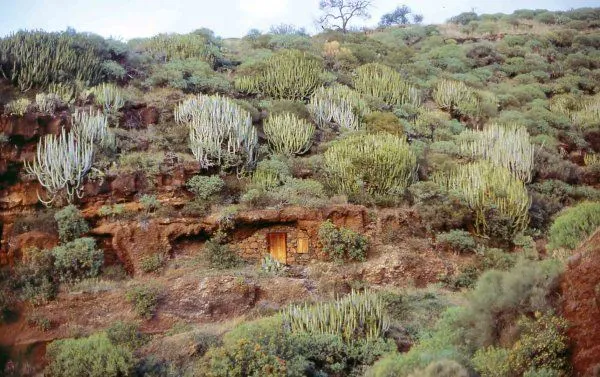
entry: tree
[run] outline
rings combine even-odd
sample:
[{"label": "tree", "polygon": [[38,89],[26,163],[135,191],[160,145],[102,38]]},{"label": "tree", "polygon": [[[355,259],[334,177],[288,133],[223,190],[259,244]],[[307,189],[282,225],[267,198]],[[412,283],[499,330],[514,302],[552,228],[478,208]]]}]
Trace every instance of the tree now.
[{"label": "tree", "polygon": [[351,19],[355,17],[366,19],[371,17],[368,10],[372,5],[372,0],[320,0],[319,9],[325,13],[316,21],[324,28],[331,27],[341,29],[345,34],[348,30],[348,24]]},{"label": "tree", "polygon": [[406,5],[401,5],[391,12],[383,15],[380,21],[380,26],[404,25],[410,23],[408,16],[412,13],[411,9]]}]

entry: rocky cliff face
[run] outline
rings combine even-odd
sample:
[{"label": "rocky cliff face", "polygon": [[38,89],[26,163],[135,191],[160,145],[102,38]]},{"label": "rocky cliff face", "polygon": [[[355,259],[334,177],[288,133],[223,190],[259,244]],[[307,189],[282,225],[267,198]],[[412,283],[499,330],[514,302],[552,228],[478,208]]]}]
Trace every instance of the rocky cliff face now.
[{"label": "rocky cliff face", "polygon": [[562,308],[564,317],[569,321],[570,327],[568,334],[572,342],[572,362],[577,376],[597,376],[600,371],[600,259],[600,229],[580,248],[579,253],[570,258],[568,265],[563,277],[561,285],[563,300]]}]

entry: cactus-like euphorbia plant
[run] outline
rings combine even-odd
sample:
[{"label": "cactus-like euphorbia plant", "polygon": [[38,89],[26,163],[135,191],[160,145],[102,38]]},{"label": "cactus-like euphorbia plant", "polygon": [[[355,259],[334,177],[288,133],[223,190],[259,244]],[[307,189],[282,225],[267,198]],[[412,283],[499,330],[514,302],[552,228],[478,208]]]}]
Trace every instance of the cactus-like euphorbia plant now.
[{"label": "cactus-like euphorbia plant", "polygon": [[315,130],[316,129],[314,125],[289,113],[284,113],[269,117],[264,123],[264,131],[267,138],[272,149],[275,153],[279,153],[287,155],[302,154],[308,151],[312,143]]},{"label": "cactus-like euphorbia plant", "polygon": [[190,147],[194,155],[204,169],[214,165],[222,166],[227,165],[238,167],[243,164],[252,165],[255,160],[255,152],[258,141],[257,133],[252,123],[250,114],[230,99],[216,95],[215,96],[197,95],[182,102],[176,107],[174,113],[176,122],[189,126]]},{"label": "cactus-like euphorbia plant", "polygon": [[324,155],[325,169],[329,183],[338,193],[353,197],[365,193],[378,197],[384,197],[392,195],[401,195],[406,187],[416,179],[417,159],[405,138],[389,134],[366,135],[357,133],[339,141],[333,143]]},{"label": "cactus-like euphorbia plant", "polygon": [[462,195],[475,215],[475,231],[482,236],[489,235],[489,226],[487,217],[488,211],[492,209],[496,211],[502,216],[511,220],[510,230],[513,236],[526,228],[529,220],[528,213],[531,201],[523,181],[517,178],[506,168],[494,165],[486,160],[459,166],[448,173],[439,173],[432,176],[433,181],[450,190],[456,191]]},{"label": "cactus-like euphorbia plant", "polygon": [[361,128],[361,118],[370,113],[370,109],[359,93],[343,85],[335,85],[327,88],[323,87],[316,90],[311,97],[310,103],[308,107],[319,127],[323,127],[329,122],[333,122],[344,129],[351,130],[357,130]]},{"label": "cactus-like euphorbia plant", "polygon": [[287,50],[267,58],[264,65],[256,75],[250,76],[241,76],[236,79],[235,84],[236,88],[243,92],[256,94],[260,93],[269,97],[282,99],[301,100],[311,95],[314,90],[323,84],[323,79],[324,71],[322,63],[319,59],[306,53],[295,50]]},{"label": "cactus-like euphorbia plant", "polygon": [[38,193],[38,197],[41,202],[47,205],[51,204],[62,190],[66,192],[68,202],[72,202],[75,197],[81,197],[83,179],[92,166],[94,147],[92,140],[77,137],[74,132],[67,132],[63,129],[60,135],[47,135],[38,142],[36,156],[32,163],[25,163],[25,168],[28,173],[34,175],[46,190],[49,199],[43,200]]},{"label": "cactus-like euphorbia plant", "polygon": [[504,167],[508,169],[518,178],[527,183],[531,181],[534,164],[534,146],[531,144],[529,134],[524,126],[510,125],[507,126],[495,124],[489,124],[481,131],[466,130],[461,135],[461,141],[459,145],[462,154],[470,156],[483,158],[491,162],[495,165]]},{"label": "cactus-like euphorbia plant", "polygon": [[363,94],[375,97],[380,99],[390,106],[397,106],[405,104],[410,104],[414,106],[419,106],[422,100],[420,91],[414,86],[406,82],[401,75],[390,67],[377,63],[371,63],[360,66],[355,70],[353,84],[357,91]]},{"label": "cactus-like euphorbia plant", "polygon": [[389,320],[381,297],[373,292],[366,291],[359,293],[353,290],[350,294],[333,302],[325,302],[312,305],[295,305],[283,310],[283,318],[285,326],[293,333],[325,334],[341,336],[345,342],[350,343],[359,340],[373,341],[383,337],[389,328]]}]

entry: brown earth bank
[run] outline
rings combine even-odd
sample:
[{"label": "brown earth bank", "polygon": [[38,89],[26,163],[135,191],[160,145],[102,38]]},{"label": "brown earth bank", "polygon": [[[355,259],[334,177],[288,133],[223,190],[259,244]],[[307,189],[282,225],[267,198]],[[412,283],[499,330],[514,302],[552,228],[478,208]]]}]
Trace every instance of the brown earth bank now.
[{"label": "brown earth bank", "polygon": [[600,272],[600,229],[586,241],[575,255],[569,259],[568,266],[562,278],[561,286],[563,298],[562,311],[570,326],[568,333],[572,343],[572,365],[577,376],[597,376],[600,370]]}]

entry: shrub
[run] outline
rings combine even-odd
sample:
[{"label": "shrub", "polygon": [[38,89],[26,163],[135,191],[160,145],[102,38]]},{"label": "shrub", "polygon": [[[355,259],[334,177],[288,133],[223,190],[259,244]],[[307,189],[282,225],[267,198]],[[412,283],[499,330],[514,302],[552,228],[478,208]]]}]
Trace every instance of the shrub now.
[{"label": "shrub", "polygon": [[465,311],[460,320],[459,325],[465,329],[465,336],[466,342],[476,349],[491,344],[496,344],[504,329],[510,328],[521,315],[533,312],[550,313],[554,304],[553,300],[562,268],[559,263],[553,260],[538,262],[523,260],[509,271],[499,271],[493,270],[485,272],[479,279],[475,288],[469,298],[469,302]]},{"label": "shrub", "polygon": [[126,99],[123,90],[114,84],[108,83],[103,83],[90,89],[89,92],[94,96],[94,100],[103,110],[105,114],[113,114],[117,113],[119,109],[123,107]]},{"label": "shrub", "polygon": [[328,334],[340,336],[348,343],[360,338],[370,341],[382,337],[388,329],[389,321],[385,312],[382,299],[374,293],[368,291],[360,293],[353,290],[350,294],[334,302],[319,303],[311,306],[291,306],[283,311],[283,317],[284,325],[289,326],[291,333],[324,334]]},{"label": "shrub", "polygon": [[307,152],[310,148],[312,144],[314,134],[316,129],[314,125],[299,118],[289,113],[269,117],[263,124],[264,132],[274,153],[279,153],[287,155],[302,154]]},{"label": "shrub", "polygon": [[159,271],[165,264],[165,257],[163,253],[155,253],[145,257],[141,259],[140,263],[140,267],[142,271],[146,273],[155,272]]},{"label": "shrub", "polygon": [[469,232],[462,230],[451,230],[451,231],[443,233],[438,234],[436,238],[438,245],[441,245],[442,247],[449,248],[457,252],[475,252],[477,245],[474,239]]},{"label": "shrub", "polygon": [[153,212],[157,210],[160,206],[161,202],[157,199],[156,195],[152,195],[144,194],[139,200],[140,203],[146,212],[147,213]]},{"label": "shrub", "polygon": [[295,50],[285,50],[274,55],[266,59],[258,68],[257,74],[249,76],[241,76],[236,79],[235,85],[238,90],[248,93],[260,93],[270,97],[282,99],[299,100],[305,99],[318,87],[324,83],[323,77],[324,73],[322,62],[317,58],[306,53]]},{"label": "shrub", "polygon": [[560,248],[574,249],[600,226],[600,203],[594,202],[583,202],[571,208],[568,208],[557,217],[549,230],[549,238],[548,249],[552,250]]},{"label": "shrub", "polygon": [[323,251],[327,253],[335,262],[342,262],[346,259],[362,261],[366,260],[366,255],[368,248],[368,239],[364,236],[350,229],[342,227],[338,228],[329,219],[320,225],[318,233],[320,242],[323,246]]},{"label": "shrub", "polygon": [[64,243],[72,241],[75,239],[80,237],[84,234],[89,231],[89,227],[79,210],[72,204],[67,206],[55,213],[54,217],[58,225],[59,239]]},{"label": "shrub", "polygon": [[337,193],[347,195],[355,200],[360,197],[366,195],[379,199],[403,194],[406,187],[416,179],[416,169],[417,163],[415,155],[404,138],[388,134],[368,135],[356,134],[334,143],[329,148],[324,155],[324,163],[328,182]]},{"label": "shrub", "polygon": [[88,337],[76,339],[55,340],[48,345],[46,352],[46,356],[49,361],[46,371],[50,376],[79,377],[79,376],[100,377],[113,377],[126,376],[130,375],[135,363],[133,355],[131,351],[124,347],[112,344],[105,333],[97,333]]},{"label": "shrub", "polygon": [[188,180],[186,183],[186,187],[193,193],[194,193],[199,200],[205,201],[216,195],[220,193],[225,186],[225,182],[218,175],[206,176],[196,175]]},{"label": "shrub", "polygon": [[423,370],[421,371],[417,371],[410,375],[410,377],[468,377],[469,375],[467,369],[460,364],[455,361],[451,360],[439,360],[432,363]]},{"label": "shrub", "polygon": [[206,254],[211,267],[219,269],[227,269],[236,267],[241,264],[241,259],[233,249],[227,244],[225,242],[226,235],[221,232],[217,232],[210,240],[205,243],[204,247],[204,251]]},{"label": "shrub", "polygon": [[365,116],[364,122],[366,130],[370,133],[374,133],[375,134],[383,132],[399,136],[404,134],[404,128],[402,123],[398,117],[392,113],[388,112],[373,112]]},{"label": "shrub", "polygon": [[55,281],[54,262],[54,258],[52,253],[46,250],[41,250],[37,248],[28,248],[23,251],[22,262],[15,270],[15,275],[17,284],[21,289],[21,298],[28,301],[35,306],[36,305],[44,304],[51,300],[56,296],[57,290],[57,285]]},{"label": "shrub", "polygon": [[138,315],[144,318],[149,319],[153,317],[157,309],[160,297],[160,292],[157,287],[145,285],[138,285],[128,289],[126,296],[127,300],[132,304],[135,311]]},{"label": "shrub", "polygon": [[147,337],[141,333],[139,324],[132,322],[117,321],[110,326],[106,331],[107,337],[113,345],[126,347],[128,349],[134,351],[140,348],[148,341]]},{"label": "shrub", "polygon": [[259,345],[248,339],[241,339],[234,345],[228,347],[212,348],[204,355],[203,362],[200,366],[199,375],[210,377],[228,376],[233,377],[257,376],[274,377],[285,377],[287,368],[285,362],[279,358],[270,354]]},{"label": "shrub", "polygon": [[509,350],[502,348],[490,346],[492,347],[478,349],[474,355],[472,361],[475,370],[483,377],[507,377],[511,375],[511,369],[508,361],[509,355]]},{"label": "shrub", "polygon": [[55,247],[51,251],[54,258],[54,267],[60,281],[71,282],[85,278],[97,276],[104,261],[104,255],[102,250],[96,249],[96,241],[92,238],[79,238],[63,245]]},{"label": "shrub", "polygon": [[470,221],[471,214],[466,202],[461,196],[453,192],[449,192],[445,190],[436,183],[429,181],[415,182],[408,189],[412,202],[421,217],[422,222],[429,231],[445,231],[466,226]]},{"label": "shrub", "polygon": [[298,118],[303,119],[307,121],[311,121],[311,115],[305,104],[301,101],[287,100],[275,100],[271,102],[267,108],[270,116],[281,114],[289,113],[294,115]]},{"label": "shrub", "polygon": [[225,76],[219,74],[214,71],[209,63],[193,58],[182,60],[178,59],[162,64],[156,64],[151,67],[151,75],[143,82],[144,86],[151,87],[161,87],[168,86],[172,88],[179,89],[186,93],[226,93],[231,89],[231,85]]}]

